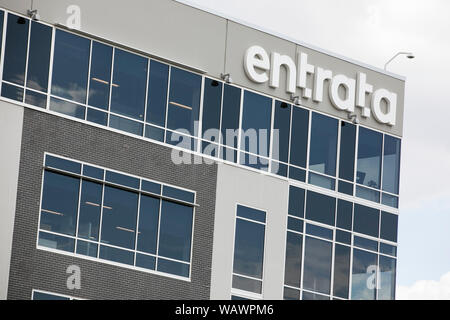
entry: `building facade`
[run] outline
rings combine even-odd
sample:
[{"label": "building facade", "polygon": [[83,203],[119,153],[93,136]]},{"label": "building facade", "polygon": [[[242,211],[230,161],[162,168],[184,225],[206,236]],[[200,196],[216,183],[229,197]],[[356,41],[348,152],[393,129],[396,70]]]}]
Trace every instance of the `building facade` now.
[{"label": "building facade", "polygon": [[180,1],[162,0],[140,1],[35,0],[33,4],[24,0],[0,0],[0,145],[3,155],[0,170],[0,256],[0,299],[395,299],[400,156],[404,105],[405,78],[302,43]]}]

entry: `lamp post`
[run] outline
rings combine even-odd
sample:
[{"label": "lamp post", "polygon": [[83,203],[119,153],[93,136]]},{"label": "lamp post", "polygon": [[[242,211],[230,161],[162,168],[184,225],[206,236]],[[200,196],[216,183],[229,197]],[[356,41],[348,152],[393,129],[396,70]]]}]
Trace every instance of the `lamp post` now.
[{"label": "lamp post", "polygon": [[387,69],[387,65],[394,60],[397,56],[402,55],[407,55],[405,56],[409,59],[414,59],[415,57],[413,53],[409,52],[399,52],[393,56],[390,60],[388,60],[384,66],[384,70],[386,71]]}]

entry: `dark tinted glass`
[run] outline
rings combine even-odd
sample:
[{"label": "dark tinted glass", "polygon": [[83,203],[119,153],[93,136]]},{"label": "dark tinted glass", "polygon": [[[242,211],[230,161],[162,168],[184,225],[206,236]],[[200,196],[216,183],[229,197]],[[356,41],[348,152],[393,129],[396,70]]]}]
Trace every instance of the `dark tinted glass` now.
[{"label": "dark tinted glass", "polygon": [[129,251],[119,249],[111,247],[103,246],[100,247],[100,252],[99,257],[102,259],[108,260],[129,265],[133,265],[134,263],[134,253]]},{"label": "dark tinted glass", "polygon": [[262,279],[264,248],[265,226],[260,224],[238,219],[236,221],[235,243],[234,254],[234,261],[233,272],[236,273]]},{"label": "dark tinted glass", "polygon": [[289,166],[289,178],[292,179],[303,182],[305,182],[306,177],[306,173],[305,170],[301,169],[291,166]]},{"label": "dark tinted glass", "polygon": [[387,254],[392,256],[396,256],[397,254],[397,247],[381,242],[380,243],[380,253]]},{"label": "dark tinted glass", "polygon": [[135,237],[138,201],[138,195],[135,193],[108,186],[105,186],[102,225],[101,241],[104,243],[127,248],[134,249],[135,245]]},{"label": "dark tinted glass", "polygon": [[354,181],[354,168],[355,156],[356,134],[356,126],[350,123],[341,121],[341,126],[340,150],[339,173],[339,177],[350,181]]},{"label": "dark tinted glass", "polygon": [[338,186],[338,191],[345,194],[349,195],[353,195],[353,185],[352,183],[348,183],[341,180],[340,179]]},{"label": "dark tinted glass", "polygon": [[75,173],[80,174],[81,170],[81,164],[76,162],[61,158],[52,156],[50,155],[46,155],[45,164],[46,166],[59,169],[66,171]]},{"label": "dark tinted glass", "polygon": [[24,89],[20,87],[13,85],[8,84],[3,82],[2,86],[2,90],[1,94],[3,97],[11,99],[16,101],[23,102]]},{"label": "dark tinted glass", "polygon": [[61,250],[73,253],[75,248],[75,240],[71,238],[61,236],[44,232],[39,232],[39,236],[38,245],[41,246],[47,247],[53,249]]},{"label": "dark tinted glass", "polygon": [[139,179],[126,175],[110,171],[106,171],[106,181],[121,185],[127,186],[132,188],[139,189]]},{"label": "dark tinted glass", "polygon": [[315,225],[311,224],[306,224],[306,233],[310,235],[312,235],[330,240],[333,240],[333,230]]},{"label": "dark tinted glass", "polygon": [[286,287],[284,289],[283,299],[286,300],[299,300],[300,298],[300,292],[301,291]]},{"label": "dark tinted glass", "polygon": [[302,298],[302,300],[329,300],[330,298],[326,296],[309,292],[303,291]]},{"label": "dark tinted glass", "polygon": [[363,187],[357,186],[356,187],[356,196],[370,201],[376,202],[380,202],[380,192],[379,192],[375,190]]},{"label": "dark tinted glass", "polygon": [[262,281],[260,281],[243,277],[234,274],[232,282],[232,287],[236,289],[258,293],[262,293]]},{"label": "dark tinted glass", "polygon": [[378,293],[378,300],[394,300],[395,296],[396,276],[396,261],[395,259],[383,256],[379,256],[380,280],[380,287]]},{"label": "dark tinted glass", "polygon": [[147,125],[145,129],[145,137],[158,141],[163,142],[164,140],[164,129],[162,129],[155,127]]},{"label": "dark tinted glass", "polygon": [[8,16],[4,55],[3,74],[3,79],[10,82],[24,86],[28,37],[29,25],[29,20],[10,13],[9,12]]},{"label": "dark tinted glass", "polygon": [[311,131],[310,154],[309,168],[312,170],[329,175],[334,176],[336,175],[336,157],[338,120],[316,113],[313,113],[312,118]]},{"label": "dark tinted glass", "polygon": [[61,30],[56,30],[53,66],[52,94],[81,103],[86,103],[86,94],[89,62],[90,50],[90,40]]},{"label": "dark tinted glass", "polygon": [[52,35],[52,28],[48,26],[32,21],[29,54],[27,78],[27,87],[41,91],[47,92],[48,84],[49,71],[50,55]]},{"label": "dark tinted glass", "polygon": [[69,298],[63,297],[56,295],[39,292],[33,292],[33,300],[70,300]]},{"label": "dark tinted glass", "polygon": [[354,209],[354,216],[353,231],[369,235],[374,237],[378,237],[379,225],[379,214],[380,216],[379,210],[357,204],[355,204]]},{"label": "dark tinted glass", "polygon": [[85,241],[78,240],[77,243],[76,253],[79,254],[87,256],[96,258],[97,256],[98,250],[98,246],[97,244]]},{"label": "dark tinted glass", "polygon": [[99,168],[90,166],[88,165],[84,165],[83,168],[83,175],[97,179],[102,180],[103,180],[104,170]]},{"label": "dark tinted glass", "polygon": [[148,89],[147,116],[147,122],[158,125],[164,127],[165,125],[165,121],[167,100],[168,78],[169,66],[153,60],[150,60],[150,69]]},{"label": "dark tinted glass", "polygon": [[127,132],[137,135],[142,136],[143,134],[143,124],[139,122],[134,121],[124,118],[113,115],[110,115],[110,119],[109,126],[116,129]]},{"label": "dark tinted glass", "polygon": [[[205,139],[212,141],[218,142],[220,141],[214,140],[219,132],[220,126],[220,116],[221,110],[222,92],[223,84],[215,80],[205,78],[204,89],[203,112],[202,125],[203,135]],[[205,135],[205,131],[210,130],[206,137]]]},{"label": "dark tinted glass", "polygon": [[314,192],[308,191],[307,196],[306,218],[312,220],[334,226],[335,222],[335,210],[336,200],[335,198],[324,195]]},{"label": "dark tinted glass", "polygon": [[81,119],[85,119],[85,108],[86,107],[55,98],[52,97],[50,101],[50,110]]},{"label": "dark tinted glass", "polygon": [[359,128],[358,153],[358,160],[356,181],[360,184],[379,189],[380,187],[381,165],[382,139],[382,134],[362,127]]},{"label": "dark tinted glass", "polygon": [[102,185],[100,184],[87,181],[83,181],[82,186],[80,208],[79,221],[78,232],[78,236],[90,240],[98,240],[101,209],[102,195]]},{"label": "dark tinted glass", "polygon": [[329,242],[308,237],[306,237],[305,250],[304,275],[303,280],[303,288],[326,294],[330,294],[331,275],[332,244]]},{"label": "dark tinted glass", "polygon": [[145,268],[150,270],[154,270],[156,265],[156,259],[155,257],[141,254],[136,254],[136,266],[139,267]]},{"label": "dark tinted glass", "polygon": [[146,196],[142,195],[140,202],[139,224],[138,235],[137,250],[149,253],[156,253],[157,240],[158,226],[159,215],[160,201],[159,199]]},{"label": "dark tinted glass", "polygon": [[273,137],[272,158],[278,160],[288,163],[289,145],[290,128],[291,110],[291,105],[284,102],[275,101],[274,129]]},{"label": "dark tinted glass", "polygon": [[353,204],[350,202],[343,200],[339,199],[338,202],[337,214],[336,225],[337,227],[348,230],[352,231],[352,218]]},{"label": "dark tinted glass", "polygon": [[241,149],[254,154],[265,156],[269,156],[271,117],[272,99],[249,91],[245,91],[244,96],[242,127],[243,132],[241,142]]},{"label": "dark tinted glass", "polygon": [[157,270],[163,272],[180,276],[185,277],[189,277],[189,265],[172,261],[159,258],[158,261],[158,265]]},{"label": "dark tinted glass", "polygon": [[382,195],[382,204],[396,208],[398,208],[398,197],[394,196],[384,193]]},{"label": "dark tinted glass", "polygon": [[305,190],[302,189],[297,187],[291,186],[289,188],[289,202],[288,213],[291,215],[303,218],[304,216],[304,210],[305,194]]},{"label": "dark tinted glass", "polygon": [[[235,131],[239,128],[240,103],[241,93],[241,89],[229,85],[225,85],[224,88],[223,106],[222,115],[222,129],[223,144],[232,147],[237,148],[237,141],[238,137]],[[227,136],[227,130],[230,131]],[[226,156],[225,159],[229,159]]]},{"label": "dark tinted glass", "polygon": [[190,260],[192,227],[193,219],[193,208],[186,206],[162,200],[160,224],[159,247],[159,255],[169,258],[189,262]]},{"label": "dark tinted glass", "polygon": [[44,181],[40,227],[41,229],[74,236],[75,234],[78,206],[79,185],[80,181],[79,179],[47,171],[44,172]]},{"label": "dark tinted glass", "polygon": [[297,219],[292,217],[288,217],[288,222],[287,227],[290,231],[291,230],[299,232],[303,232],[303,220]]},{"label": "dark tinted glass", "polygon": [[237,216],[252,220],[254,220],[260,222],[265,223],[266,219],[266,215],[264,211],[259,210],[239,205],[237,207]]},{"label": "dark tinted glass", "polygon": [[143,191],[159,194],[161,193],[161,186],[160,184],[144,180],[142,180],[142,185],[141,187]]},{"label": "dark tinted glass", "polygon": [[397,138],[391,136],[385,135],[384,140],[384,146],[383,169],[383,190],[386,191],[397,194],[399,193],[399,182],[400,162],[400,158],[401,140]]},{"label": "dark tinted glass", "polygon": [[357,249],[353,249],[353,264],[352,269],[351,300],[376,300],[376,277],[375,273],[377,266],[377,254],[371,253]]},{"label": "dark tinted glass", "polygon": [[92,52],[90,76],[89,101],[89,105],[106,110],[108,110],[109,105],[111,72],[112,60],[112,53],[113,49],[110,46],[94,41],[92,47]]},{"label": "dark tinted glass", "polygon": [[148,60],[145,58],[119,49],[115,49],[114,56],[114,66],[111,103],[111,111],[123,115],[140,120],[144,120],[144,115],[147,75],[147,68]]},{"label": "dark tinted glass", "polygon": [[310,172],[309,177],[309,183],[320,187],[328,189],[335,190],[335,179],[330,178],[322,175],[316,174],[312,172]]},{"label": "dark tinted glass", "polygon": [[386,240],[397,242],[398,219],[398,215],[392,214],[386,212],[382,212],[381,215],[381,224],[380,237]]},{"label": "dark tinted glass", "polygon": [[98,124],[106,126],[107,125],[108,115],[106,112],[102,112],[94,109],[88,108],[87,115],[87,121],[93,122]]},{"label": "dark tinted glass", "polygon": [[339,242],[351,245],[351,234],[352,233],[339,230],[336,230],[336,241]]},{"label": "dark tinted glass", "polygon": [[47,96],[43,94],[35,92],[36,91],[26,90],[26,92],[25,103],[33,105],[38,107],[45,108],[46,108],[47,100]]},{"label": "dark tinted glass", "polygon": [[163,195],[172,198],[192,203],[194,202],[194,193],[176,188],[168,186],[164,186],[163,189]]},{"label": "dark tinted glass", "polygon": [[188,131],[190,135],[194,135],[198,134],[194,130],[194,122],[198,121],[199,115],[200,96],[201,86],[201,77],[193,73],[173,67],[171,68],[170,83],[170,89],[168,110],[167,127],[173,130],[183,129]]},{"label": "dark tinted glass", "polygon": [[365,249],[373,251],[378,251],[378,242],[369,239],[356,236],[354,236],[354,246]]},{"label": "dark tinted glass", "polygon": [[4,13],[1,9],[0,12],[0,52],[2,48],[3,31],[4,14]]},{"label": "dark tinted glass", "polygon": [[335,253],[334,260],[335,258],[334,267],[334,276],[333,295],[339,297],[347,299],[348,298],[349,290],[350,263],[350,247],[340,245],[336,244],[335,249]]},{"label": "dark tinted glass", "polygon": [[292,116],[291,136],[290,155],[290,163],[302,167],[306,168],[306,160],[308,140],[308,134],[309,112],[303,108],[293,107]]},{"label": "dark tinted glass", "polygon": [[301,274],[302,254],[302,250],[303,236],[291,232],[287,232],[286,249],[285,277],[285,284],[291,286],[300,288]]}]

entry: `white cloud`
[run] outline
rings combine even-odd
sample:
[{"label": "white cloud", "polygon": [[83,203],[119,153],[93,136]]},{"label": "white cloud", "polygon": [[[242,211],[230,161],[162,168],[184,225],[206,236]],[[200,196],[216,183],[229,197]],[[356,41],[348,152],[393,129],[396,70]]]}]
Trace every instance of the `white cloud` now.
[{"label": "white cloud", "polygon": [[450,272],[446,272],[438,281],[430,280],[421,280],[416,282],[410,286],[397,286],[397,300],[450,300]]}]

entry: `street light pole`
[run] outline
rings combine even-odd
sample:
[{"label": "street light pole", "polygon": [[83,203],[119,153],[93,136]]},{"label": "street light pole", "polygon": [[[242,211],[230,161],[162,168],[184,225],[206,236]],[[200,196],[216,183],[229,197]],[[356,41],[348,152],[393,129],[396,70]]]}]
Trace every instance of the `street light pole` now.
[{"label": "street light pole", "polygon": [[386,63],[384,66],[384,70],[386,71],[387,69],[387,65],[394,60],[397,56],[402,55],[407,55],[405,56],[409,59],[414,59],[415,57],[413,53],[409,52],[399,52],[396,54],[388,61]]}]

